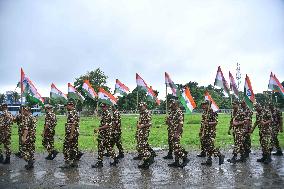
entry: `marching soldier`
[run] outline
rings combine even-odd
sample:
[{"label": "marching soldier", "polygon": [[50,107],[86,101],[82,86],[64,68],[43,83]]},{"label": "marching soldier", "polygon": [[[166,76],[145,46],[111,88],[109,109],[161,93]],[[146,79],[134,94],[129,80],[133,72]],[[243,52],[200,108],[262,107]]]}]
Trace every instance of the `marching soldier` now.
[{"label": "marching soldier", "polygon": [[227,161],[234,164],[236,163],[237,155],[239,154],[241,155],[240,162],[244,162],[246,160],[245,156],[244,145],[244,141],[245,123],[244,114],[239,109],[239,107],[238,102],[234,102],[233,105],[233,111],[232,111],[230,127],[228,132],[229,136],[230,134],[231,129],[233,129],[234,144],[233,153],[233,157]]},{"label": "marching soldier", "polygon": [[113,149],[112,138],[112,126],[113,126],[111,114],[109,110],[107,109],[109,108],[108,105],[103,103],[101,106],[102,108],[102,113],[101,118],[100,127],[93,132],[97,133],[98,131],[98,160],[96,164],[92,165],[92,168],[99,168],[103,167],[103,159],[104,151],[107,150],[107,152],[114,161],[109,164],[112,166],[116,166],[118,163],[118,159]]},{"label": "marching soldier", "polygon": [[137,123],[137,133],[136,131],[137,146],[138,156],[133,159],[136,160],[142,159],[144,164],[138,165],[138,168],[147,169],[148,169],[150,165],[154,163],[155,152],[153,150],[150,146],[148,142],[149,132],[150,134],[150,128],[152,124],[151,121],[151,115],[149,111],[147,110],[146,103],[144,102],[140,102],[139,107],[140,114],[139,119]]},{"label": "marching soldier", "polygon": [[31,111],[29,107],[25,106],[24,106],[22,110],[23,112],[21,124],[22,132],[23,132],[22,141],[23,149],[22,147],[24,161],[25,160],[28,164],[24,167],[28,170],[33,168],[34,160],[35,147],[36,135],[36,125],[37,121],[35,117],[33,117]]},{"label": "marching soldier", "polygon": [[[170,167],[185,167],[189,161],[189,160],[187,157],[187,153],[185,153],[185,149],[181,146],[180,141],[180,140],[182,136],[184,120],[184,116],[182,111],[180,110],[178,101],[174,101],[172,105],[172,109],[173,113],[172,118],[169,122],[170,126],[172,127],[173,133],[172,132],[173,138],[173,144],[172,144],[175,156],[175,161],[172,163],[167,165]],[[181,165],[179,161],[181,158],[183,161]]]},{"label": "marching soldier", "polygon": [[245,117],[245,124],[244,139],[244,143],[245,157],[249,157],[249,155],[251,151],[251,138],[250,134],[252,127],[252,121],[253,111],[250,110],[246,104],[244,100],[241,103],[241,109]]},{"label": "marching soldier", "polygon": [[168,143],[169,149],[168,154],[164,157],[162,158],[165,159],[173,159],[173,131],[172,125],[170,123],[171,119],[172,121],[173,113],[172,106],[174,101],[172,100],[170,100],[169,103],[169,108],[168,112],[169,112],[167,117],[166,118],[166,124],[169,126],[167,127],[168,133]]},{"label": "marching soldier", "polygon": [[271,137],[271,125],[272,119],[270,110],[264,109],[260,104],[256,104],[255,106],[256,112],[257,110],[256,117],[256,122],[255,122],[251,132],[252,134],[254,130],[257,125],[259,129],[260,143],[260,144],[262,148],[262,158],[258,159],[257,158],[257,162],[262,162],[266,164],[270,163],[271,161],[271,153],[270,149]]},{"label": "marching soldier", "polygon": [[208,157],[206,162],[200,164],[211,166],[212,164],[212,156],[219,157],[219,165],[223,164],[224,162],[224,155],[220,153],[219,149],[216,149],[214,145],[214,143],[216,135],[216,126],[218,123],[218,114],[212,110],[211,105],[209,101],[206,101],[202,103],[202,108],[204,111],[202,117],[201,124],[203,125],[203,129],[201,135],[203,139],[205,149],[205,153],[206,153]]},{"label": "marching soldier", "polygon": [[19,145],[19,151],[16,153],[15,154],[17,157],[22,158],[22,137],[23,135],[21,125],[23,114],[23,106],[21,106],[19,112],[16,116],[14,120],[14,122],[16,122],[18,126],[18,131],[19,141],[18,139]]},{"label": "marching soldier", "polygon": [[0,108],[3,114],[0,115],[0,146],[4,145],[5,152],[6,156],[5,161],[3,158],[2,151],[2,147],[0,147],[0,163],[6,164],[10,164],[10,159],[11,151],[10,147],[11,141],[11,127],[14,119],[11,113],[9,111],[8,113],[8,108],[7,104],[3,104]]},{"label": "marching soldier", "polygon": [[78,147],[79,127],[79,115],[75,108],[75,105],[73,101],[69,101],[67,104],[67,122],[65,125],[65,138],[63,146],[63,155],[64,153],[65,166],[64,166],[60,168],[78,167],[77,160],[78,162],[77,156],[78,158]]},{"label": "marching soldier", "polygon": [[115,144],[116,145],[119,151],[119,156],[118,154],[117,158],[124,158],[124,155],[121,138],[121,117],[117,107],[115,106],[114,105],[112,109],[113,111],[113,122],[112,131],[113,129],[112,137],[113,145],[112,143],[113,148]]},{"label": "marching soldier", "polygon": [[46,115],[45,120],[44,129],[42,134],[43,138],[42,144],[46,149],[48,153],[48,155],[45,159],[49,160],[53,160],[59,152],[54,149],[54,143],[55,127],[57,124],[57,120],[56,116],[53,111],[53,107],[50,105],[46,105],[45,107]]},{"label": "marching soldier", "polygon": [[272,154],[277,156],[281,156],[283,155],[282,150],[279,144],[278,136],[279,132],[283,133],[283,123],[282,112],[274,106],[273,105],[271,102],[269,105],[270,112],[271,110],[272,118],[272,125],[271,123],[272,128],[271,144],[271,148],[275,147],[277,151],[274,153]]}]

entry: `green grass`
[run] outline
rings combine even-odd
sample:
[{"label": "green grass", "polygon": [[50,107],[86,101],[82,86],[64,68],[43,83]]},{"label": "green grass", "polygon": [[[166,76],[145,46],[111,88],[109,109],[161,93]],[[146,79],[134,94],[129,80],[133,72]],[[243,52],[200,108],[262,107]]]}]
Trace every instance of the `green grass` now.
[{"label": "green grass", "polygon": [[[181,142],[183,146],[187,149],[198,149],[200,144],[198,135],[199,131],[200,125],[201,114],[193,114],[191,115],[185,115],[185,121],[183,135]],[[80,150],[86,150],[90,151],[97,150],[97,143],[94,139],[93,130],[99,126],[99,119],[95,117],[82,117],[80,120],[80,129],[79,146]],[[167,127],[165,124],[165,115],[153,115],[151,131],[150,133],[149,142],[153,147],[167,148]],[[122,139],[123,145],[126,150],[131,151],[135,150],[136,145],[135,136],[136,126],[136,122],[139,116],[134,116],[122,115]],[[230,115],[220,114],[219,117],[219,124],[217,125],[217,129],[216,146],[219,146],[223,148],[231,147],[233,144],[233,138],[227,134],[230,119]],[[58,116],[58,123],[56,127],[55,141],[55,145],[56,149],[62,150],[63,143],[64,139],[64,125],[67,117]],[[43,129],[44,117],[39,117],[37,125],[36,147],[36,151],[40,152],[44,151],[44,149],[41,142],[42,138],[41,134]],[[15,123],[12,128],[12,149],[15,153],[18,149],[18,139],[17,126]],[[256,129],[252,136],[252,143],[253,147],[260,147],[259,142],[258,129]],[[281,133],[279,137],[281,146],[284,146],[284,137]],[[95,139],[97,136],[95,134]]]}]

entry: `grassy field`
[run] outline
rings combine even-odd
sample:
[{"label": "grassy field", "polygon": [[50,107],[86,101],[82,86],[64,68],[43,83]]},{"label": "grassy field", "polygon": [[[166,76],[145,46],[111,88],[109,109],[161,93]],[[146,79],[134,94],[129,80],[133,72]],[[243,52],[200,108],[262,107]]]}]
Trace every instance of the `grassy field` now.
[{"label": "grassy field", "polygon": [[[93,130],[99,126],[99,119],[94,117],[82,117],[80,120],[80,129],[79,146],[80,150],[86,150],[90,151],[97,150],[97,143],[94,139]],[[181,142],[186,149],[199,149],[199,138],[198,136],[200,125],[201,114],[193,114],[191,115],[186,115],[183,136]],[[167,127],[165,124],[165,115],[153,115],[152,121],[153,125],[150,132],[149,143],[154,147],[163,148],[167,148]],[[136,122],[139,116],[122,115],[122,139],[124,148],[128,151],[132,151],[135,150],[136,143],[134,137],[136,129]],[[230,115],[221,114],[219,117],[219,123],[217,129],[216,146],[219,146],[223,148],[227,148],[232,146],[233,142],[233,138],[227,134],[230,119]],[[62,149],[64,138],[64,125],[67,118],[61,115],[58,119],[58,124],[56,127],[55,143],[55,147],[61,151]],[[37,126],[36,151],[40,152],[44,151],[41,143],[42,139],[41,135],[43,128],[44,121],[44,117],[40,117],[39,116]],[[12,130],[12,149],[14,152],[18,150],[18,141],[17,126],[18,125],[14,124]],[[259,146],[259,142],[258,129],[256,129],[252,136],[252,144],[255,148]],[[284,146],[284,137],[282,133],[279,139],[280,139],[281,146]]]}]

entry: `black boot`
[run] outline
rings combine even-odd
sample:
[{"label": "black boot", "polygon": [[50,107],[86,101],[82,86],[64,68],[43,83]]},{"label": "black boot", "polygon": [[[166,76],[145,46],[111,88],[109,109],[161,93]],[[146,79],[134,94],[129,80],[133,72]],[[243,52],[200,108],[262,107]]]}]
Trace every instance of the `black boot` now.
[{"label": "black boot", "polygon": [[119,152],[119,155],[116,157],[120,159],[124,158],[124,153],[123,152]]},{"label": "black boot", "polygon": [[25,165],[26,170],[29,170],[34,168],[33,164],[33,160],[29,160],[27,165]]},{"label": "black boot", "polygon": [[170,167],[180,167],[179,159],[177,159],[172,163],[167,165]]},{"label": "black boot", "polygon": [[2,163],[4,159],[2,153],[0,156],[0,163]]},{"label": "black boot", "polygon": [[246,162],[246,155],[245,154],[241,154],[241,156],[239,160],[237,161],[242,163]]},{"label": "black boot", "polygon": [[[225,156],[221,154],[219,156],[219,165],[220,165],[224,164],[224,160]],[[212,162],[212,161],[211,160],[211,162]]]},{"label": "black boot", "polygon": [[201,164],[201,165],[205,165],[210,166],[212,165],[212,158],[210,157],[208,157],[207,161],[202,163]]},{"label": "black boot", "polygon": [[118,157],[115,157],[113,162],[110,163],[111,166],[116,166],[119,162]]},{"label": "black boot", "polygon": [[47,160],[51,160],[52,156],[52,153],[51,153],[49,154],[48,155],[48,156],[44,158]]},{"label": "black boot", "polygon": [[80,151],[78,151],[78,153],[76,157],[76,160],[79,161],[83,155],[84,153]]},{"label": "black boot", "polygon": [[19,158],[22,158],[22,156],[21,152],[17,152],[16,154],[15,152],[15,156]]},{"label": "black boot", "polygon": [[77,168],[78,166],[78,165],[77,161],[73,161],[70,165],[71,168]]},{"label": "black boot", "polygon": [[173,159],[172,151],[169,151],[167,155],[162,158],[164,159]]},{"label": "black boot", "polygon": [[237,155],[234,155],[232,158],[227,160],[229,162],[233,164],[237,163],[236,162]]},{"label": "black boot", "polygon": [[149,161],[151,159],[147,159],[145,160],[144,160],[143,164],[139,165],[138,164],[138,168],[143,169],[149,169],[150,164]]},{"label": "black boot", "polygon": [[104,153],[103,156],[108,157],[110,157],[110,154],[108,153]]},{"label": "black boot", "polygon": [[276,151],[278,152],[272,153],[272,155],[279,156],[283,156],[283,153],[281,149],[279,150]]},{"label": "black boot", "polygon": [[266,158],[264,154],[263,153],[262,158],[258,159],[257,158],[257,162],[264,162],[265,158]]},{"label": "black boot", "polygon": [[133,160],[142,160],[142,157],[139,155],[135,157],[134,156]]},{"label": "black boot", "polygon": [[188,164],[189,160],[186,156],[183,158],[183,161],[181,165],[179,166],[182,168],[186,166]]},{"label": "black boot", "polygon": [[10,156],[6,156],[5,161],[4,160],[3,164],[10,164]]},{"label": "black boot", "polygon": [[52,153],[51,159],[50,160],[56,159],[55,158],[59,152],[55,150],[53,150]]},{"label": "black boot", "polygon": [[270,155],[266,155],[266,157],[263,162],[264,164],[268,164],[271,163],[272,159],[271,160],[271,155],[269,154]]},{"label": "black boot", "polygon": [[206,153],[202,151],[201,153],[196,156],[198,157],[206,157]]},{"label": "black boot", "polygon": [[151,156],[153,157],[157,157],[157,155],[153,149],[151,152]]},{"label": "black boot", "polygon": [[103,162],[102,161],[98,161],[98,162],[90,167],[95,168],[102,168],[103,166]]}]

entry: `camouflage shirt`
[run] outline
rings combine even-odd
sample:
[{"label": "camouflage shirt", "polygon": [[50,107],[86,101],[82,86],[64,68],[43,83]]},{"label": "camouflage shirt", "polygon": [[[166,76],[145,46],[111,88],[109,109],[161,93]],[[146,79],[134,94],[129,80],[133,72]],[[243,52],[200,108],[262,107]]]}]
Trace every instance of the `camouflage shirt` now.
[{"label": "camouflage shirt", "polygon": [[79,118],[80,120],[78,113],[75,109],[68,111],[67,114],[67,123],[65,125],[65,131],[66,135],[70,135],[71,133],[71,129],[73,125],[75,126],[73,135],[78,136],[79,134]]},{"label": "camouflage shirt", "polygon": [[261,123],[261,121],[266,122],[272,119],[271,113],[270,111],[266,109],[262,109],[261,112],[257,112],[256,115],[256,123],[258,124],[259,130],[262,133],[266,133],[266,134],[270,133],[271,130],[270,125],[272,124],[264,125],[266,126],[261,125],[260,121]]},{"label": "camouflage shirt", "polygon": [[11,113],[7,111],[3,111],[3,114],[0,115],[0,132],[4,135],[2,136],[7,136],[7,135],[11,134],[11,126],[13,122],[14,118],[12,114]]},{"label": "camouflage shirt", "polygon": [[151,115],[149,111],[147,110],[143,110],[145,111],[140,112],[139,121],[138,121],[140,125],[144,125],[149,124],[150,126],[148,127],[144,127],[143,130],[148,131],[150,127],[152,125],[151,120]]},{"label": "camouflage shirt", "polygon": [[282,113],[279,109],[275,108],[273,108],[272,112],[271,110],[272,118],[272,124],[270,124],[274,127],[279,127],[281,122],[282,117]]},{"label": "camouflage shirt", "polygon": [[207,119],[207,122],[214,122],[218,123],[218,114],[215,112],[210,108],[208,112],[208,115],[206,115],[206,111],[203,112],[201,123],[201,126],[204,127],[205,133],[209,134],[211,133],[215,133],[216,131],[216,125],[214,125],[204,124],[204,123]]},{"label": "camouflage shirt", "polygon": [[178,131],[177,130],[181,124],[183,127],[184,121],[184,116],[183,112],[179,109],[175,110],[177,111],[173,111],[172,119],[171,120],[171,124],[173,128],[174,131]]},{"label": "camouflage shirt", "polygon": [[23,115],[22,117],[21,128],[23,128],[23,131],[27,131],[27,141],[34,142],[36,139],[36,125],[37,121],[35,117],[32,116],[32,114],[30,114],[27,116]]},{"label": "camouflage shirt", "polygon": [[120,133],[121,131],[121,118],[120,114],[118,110],[115,110],[113,113],[113,120],[112,118],[113,124],[113,131],[116,132]]},{"label": "camouflage shirt", "polygon": [[52,112],[47,112],[46,115],[45,120],[45,124],[47,127],[47,128],[46,132],[50,133],[54,133],[54,130],[57,123],[57,119],[55,114]]},{"label": "camouflage shirt", "polygon": [[111,127],[110,128],[105,130],[100,130],[100,134],[110,134],[112,130],[112,119],[111,114],[109,110],[104,110],[106,111],[102,111],[101,119],[100,123],[100,127],[107,126]]}]

